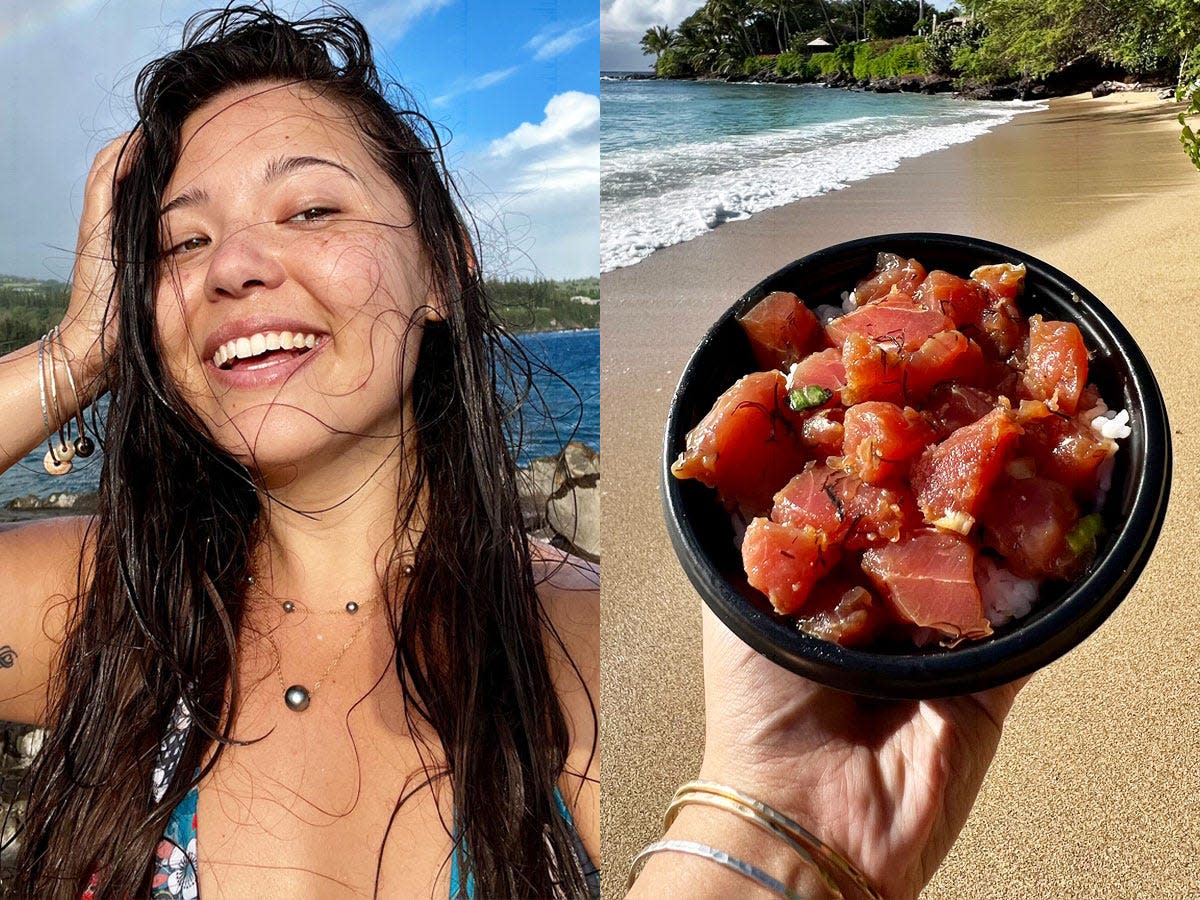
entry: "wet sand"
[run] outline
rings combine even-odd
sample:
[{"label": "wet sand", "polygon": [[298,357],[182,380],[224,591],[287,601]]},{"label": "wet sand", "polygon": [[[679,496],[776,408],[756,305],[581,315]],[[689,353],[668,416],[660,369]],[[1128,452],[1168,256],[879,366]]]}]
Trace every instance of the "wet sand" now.
[{"label": "wet sand", "polygon": [[1179,145],[1175,108],[1144,93],[1099,99],[1069,98],[1025,115],[970,143],[907,162],[895,172],[737,222],[602,277],[602,443],[606,472],[602,496],[603,586],[603,850],[607,896],[618,897],[632,855],[660,834],[662,811],[675,788],[699,768],[703,731],[699,602],[675,559],[662,522],[659,483],[662,430],[670,397],[688,355],[711,322],[742,292],[778,267],[823,246],[874,233],[917,230],[969,233],[1028,251],[1073,276],[1106,301],[1138,340],[1161,382],[1173,428],[1175,467],[1169,513],[1154,555],[1132,594],[1100,630],[1068,656],[1038,674],[1018,699],[990,774],[961,838],[923,896],[937,900],[985,898],[1178,898],[1200,896],[1200,626],[1195,589],[1200,535],[1193,523],[1200,499],[1200,367],[1196,256],[1200,179]]}]

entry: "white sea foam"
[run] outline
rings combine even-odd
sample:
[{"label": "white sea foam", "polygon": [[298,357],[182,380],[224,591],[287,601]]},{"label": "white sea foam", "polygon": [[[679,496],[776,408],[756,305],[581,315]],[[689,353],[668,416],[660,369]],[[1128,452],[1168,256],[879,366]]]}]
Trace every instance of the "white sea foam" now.
[{"label": "white sea foam", "polygon": [[894,170],[901,161],[971,140],[1027,110],[1041,108],[1028,103],[958,103],[940,108],[935,115],[875,115],[710,140],[682,141],[666,147],[613,149],[602,154],[601,271],[634,264],[657,249],[690,240],[726,222],[747,218],[754,213],[845,187],[855,181]]}]

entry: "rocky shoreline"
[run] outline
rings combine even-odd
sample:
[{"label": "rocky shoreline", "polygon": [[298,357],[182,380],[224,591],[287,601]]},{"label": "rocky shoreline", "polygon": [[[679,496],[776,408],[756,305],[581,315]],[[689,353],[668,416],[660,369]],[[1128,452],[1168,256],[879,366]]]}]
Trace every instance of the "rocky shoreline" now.
[{"label": "rocky shoreline", "polygon": [[885,94],[896,93],[950,94],[959,99],[999,101],[1034,101],[1089,92],[1098,97],[1121,91],[1159,91],[1164,100],[1173,95],[1170,82],[1160,80],[1139,81],[1119,67],[1087,57],[1081,57],[1043,78],[1026,78],[997,83],[966,81],[945,75],[912,74],[892,77],[859,79],[843,71],[814,79],[763,72],[755,75],[736,74],[720,77],[661,79],[652,73],[626,73],[609,77],[615,80],[668,80],[715,81],[727,83],[812,84],[828,87]]},{"label": "rocky shoreline", "polygon": [[[559,548],[594,562],[600,559],[599,516],[599,453],[582,443],[572,441],[556,456],[537,458],[518,471],[518,486],[526,529],[532,536],[548,541]],[[98,495],[94,492],[57,492],[45,496],[29,495],[11,500],[0,507],[0,523],[11,523],[62,515],[92,514],[97,511]]]}]

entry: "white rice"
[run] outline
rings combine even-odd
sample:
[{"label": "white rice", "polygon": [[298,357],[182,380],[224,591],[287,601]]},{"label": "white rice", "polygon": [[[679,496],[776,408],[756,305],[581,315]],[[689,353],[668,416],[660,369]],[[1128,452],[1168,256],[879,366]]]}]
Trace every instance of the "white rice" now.
[{"label": "white rice", "polygon": [[1038,597],[1040,581],[1033,579],[1021,579],[989,557],[981,554],[977,557],[975,569],[976,579],[983,603],[984,614],[993,627],[999,627],[1016,618],[1022,618],[1030,612]]},{"label": "white rice", "polygon": [[1123,409],[1119,411],[1108,411],[1096,416],[1090,420],[1091,427],[1104,439],[1114,441],[1120,439],[1128,438],[1132,432],[1129,422],[1130,418],[1128,412]]}]

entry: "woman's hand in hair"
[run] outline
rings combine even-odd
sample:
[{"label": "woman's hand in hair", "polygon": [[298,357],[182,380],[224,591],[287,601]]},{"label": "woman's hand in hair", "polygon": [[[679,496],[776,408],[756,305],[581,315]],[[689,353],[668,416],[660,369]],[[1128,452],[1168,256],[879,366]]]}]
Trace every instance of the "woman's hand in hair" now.
[{"label": "woman's hand in hair", "polygon": [[81,376],[81,384],[95,385],[89,392],[94,395],[102,391],[105,379],[104,362],[111,354],[117,337],[117,311],[111,229],[113,200],[117,184],[127,174],[138,147],[137,134],[124,133],[105,146],[96,156],[85,184],[83,210],[79,228],[69,305],[61,325],[64,341],[76,360],[76,373]]},{"label": "woman's hand in hair", "polygon": [[[706,711],[706,751],[700,777],[728,784],[783,811],[857,865],[886,898],[915,898],[945,857],[966,820],[996,750],[1003,724],[1023,681],[971,696],[919,702],[868,700],[823,687],[779,667],[744,644],[705,607],[704,636]],[[704,840],[703,828],[744,828],[732,835],[733,846],[721,847],[778,876],[793,862],[785,845],[722,812],[695,806],[683,808],[696,832],[677,836]],[[745,849],[738,840],[766,841]],[[704,841],[718,847],[725,833]],[[760,845],[768,855],[752,858]],[[811,892],[813,884],[800,881]]]}]

